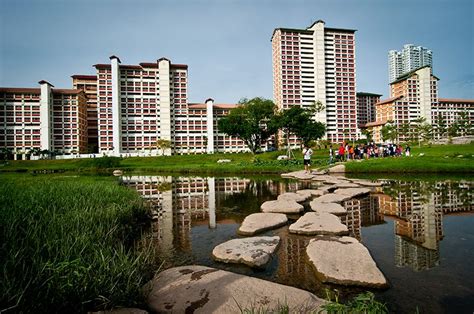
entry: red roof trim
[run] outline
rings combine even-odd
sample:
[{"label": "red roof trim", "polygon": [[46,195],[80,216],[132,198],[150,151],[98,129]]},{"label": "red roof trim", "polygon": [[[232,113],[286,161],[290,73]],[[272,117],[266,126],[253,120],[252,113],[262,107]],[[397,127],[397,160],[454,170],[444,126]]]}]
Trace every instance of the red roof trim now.
[{"label": "red roof trim", "polygon": [[74,79],[89,80],[97,80],[97,76],[95,75],[73,75],[70,77]]},{"label": "red roof trim", "polygon": [[40,94],[41,92],[40,88],[24,88],[6,87],[0,87],[0,92],[9,93],[21,93]]},{"label": "red roof trim", "polygon": [[400,99],[404,97],[403,96],[399,96],[397,97],[393,97],[382,101],[375,104],[376,105],[380,105],[390,103]]},{"label": "red roof trim", "polygon": [[439,102],[448,103],[474,103],[474,99],[464,99],[446,98],[439,98],[438,100]]}]

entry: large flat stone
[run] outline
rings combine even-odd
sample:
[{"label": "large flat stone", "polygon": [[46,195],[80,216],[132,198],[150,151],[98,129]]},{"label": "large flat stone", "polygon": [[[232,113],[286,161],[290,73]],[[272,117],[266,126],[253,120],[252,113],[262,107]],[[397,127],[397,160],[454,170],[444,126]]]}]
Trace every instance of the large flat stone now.
[{"label": "large flat stone", "polygon": [[310,197],[317,196],[321,196],[328,193],[329,192],[321,189],[306,189],[304,190],[300,190],[296,191],[296,193],[305,195],[309,195]]},{"label": "large flat stone", "polygon": [[310,212],[304,215],[297,220],[294,224],[290,225],[289,229],[290,233],[294,233],[308,235],[346,235],[349,233],[348,229],[346,225],[342,224],[340,218],[334,215],[326,213]]},{"label": "large flat stone", "polygon": [[335,187],[340,188],[357,188],[361,186],[355,183],[344,181],[346,182],[340,182],[336,184],[335,183]]},{"label": "large flat stone", "polygon": [[299,204],[298,203],[294,201],[284,200],[272,200],[274,201],[270,201],[264,202],[261,206],[261,208],[262,212],[267,213],[279,213],[292,214],[299,213],[304,210],[304,209],[303,205]]},{"label": "large flat stone", "polygon": [[383,183],[359,179],[351,179],[352,182],[358,184],[362,186],[375,187],[379,187],[383,185]]},{"label": "large flat stone", "polygon": [[268,230],[279,227],[286,224],[288,220],[286,214],[274,213],[255,213],[246,217],[238,230],[239,234],[248,236]]},{"label": "large flat stone", "polygon": [[286,192],[288,193],[285,193],[278,195],[277,200],[283,200],[294,201],[300,203],[304,202],[311,197],[311,195],[300,193]]},{"label": "large flat stone", "polygon": [[233,239],[223,243],[215,247],[212,253],[213,257],[215,260],[227,263],[242,263],[252,267],[260,267],[265,265],[269,260],[271,255],[275,250],[279,244],[280,238],[279,236],[267,237],[269,236],[263,236],[259,237],[254,237],[238,239]]},{"label": "large flat stone", "polygon": [[292,178],[302,180],[310,180],[315,176],[307,173],[303,170],[299,171],[296,171],[288,173],[285,173],[281,174],[281,177],[286,178]]},{"label": "large flat stone", "polygon": [[150,310],[157,313],[193,313],[197,314],[220,313],[242,313],[244,309],[259,311],[265,309],[272,313],[278,313],[279,306],[283,304],[288,306],[289,313],[318,313],[325,301],[306,291],[260,279],[202,266],[183,266],[169,269],[160,273],[150,282],[145,286],[145,290],[149,292],[147,299]]},{"label": "large flat stone", "polygon": [[319,237],[310,241],[306,249],[307,256],[314,267],[318,277],[321,281],[345,285],[354,285],[358,286],[382,288],[387,286],[388,284],[383,274],[378,268],[366,247],[354,238],[345,236],[343,237]]},{"label": "large flat stone", "polygon": [[345,173],[345,165],[337,165],[335,166],[334,166],[330,168],[329,169],[329,173]]},{"label": "large flat stone", "polygon": [[326,194],[314,199],[314,202],[319,203],[340,203],[344,201],[348,200],[352,197],[346,195],[330,193],[331,194]]},{"label": "large flat stone", "polygon": [[370,193],[370,189],[368,188],[364,188],[358,187],[360,188],[344,188],[336,190],[334,193],[340,195],[344,195],[349,196],[352,198],[357,196],[366,194]]},{"label": "large flat stone", "polygon": [[311,202],[310,203],[310,208],[314,211],[320,213],[327,213],[337,215],[342,215],[347,214],[347,209],[345,209],[342,205],[335,203],[322,203],[314,201],[313,201]]}]

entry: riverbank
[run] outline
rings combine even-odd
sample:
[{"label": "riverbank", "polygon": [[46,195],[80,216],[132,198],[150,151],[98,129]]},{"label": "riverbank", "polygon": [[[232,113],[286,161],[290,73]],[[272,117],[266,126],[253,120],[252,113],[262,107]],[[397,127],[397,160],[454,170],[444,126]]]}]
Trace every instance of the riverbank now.
[{"label": "riverbank", "polygon": [[[102,158],[61,160],[15,161],[10,161],[6,164],[0,166],[0,172],[110,172],[115,169],[120,169],[129,173],[134,172],[196,174],[276,174],[303,169],[301,151],[294,151],[294,160],[277,160],[277,156],[286,154],[285,150],[254,155],[248,153],[201,155],[176,155],[172,156],[117,158],[112,157]],[[474,173],[474,144],[466,144],[464,145],[438,145],[418,147],[412,147],[412,157],[386,158],[364,160],[360,162],[346,162],[346,172],[351,173],[445,173]],[[314,150],[312,169],[327,167],[328,153],[326,149]],[[218,163],[221,159],[230,161]]]},{"label": "riverbank", "polygon": [[143,305],[144,301],[142,286],[151,279],[156,269],[153,248],[142,247],[139,249],[134,246],[134,241],[141,236],[141,228],[147,220],[147,209],[142,198],[135,191],[119,185],[112,177],[48,176],[13,175],[5,174],[0,181],[0,237],[3,243],[0,248],[1,268],[0,280],[2,284],[0,290],[2,309],[9,309],[13,312],[62,312],[75,313],[117,306]]}]

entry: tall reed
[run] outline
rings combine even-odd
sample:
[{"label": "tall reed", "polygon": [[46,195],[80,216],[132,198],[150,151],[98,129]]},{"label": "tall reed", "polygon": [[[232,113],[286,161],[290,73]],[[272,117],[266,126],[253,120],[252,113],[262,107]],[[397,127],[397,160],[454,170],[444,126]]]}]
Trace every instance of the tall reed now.
[{"label": "tall reed", "polygon": [[142,200],[135,192],[119,185],[109,179],[93,177],[64,178],[58,177],[33,177],[26,175],[17,177],[0,177],[0,255],[1,309],[9,308],[12,312],[82,312],[92,309],[139,305],[143,302],[141,286],[152,277],[154,257],[152,248],[142,248],[138,250],[131,244],[141,231],[137,228],[146,216],[146,209]]}]

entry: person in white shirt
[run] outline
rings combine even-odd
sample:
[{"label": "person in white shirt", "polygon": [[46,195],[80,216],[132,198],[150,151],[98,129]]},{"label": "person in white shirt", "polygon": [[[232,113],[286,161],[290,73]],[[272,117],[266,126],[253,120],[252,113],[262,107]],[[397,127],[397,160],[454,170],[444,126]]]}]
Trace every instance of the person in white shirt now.
[{"label": "person in white shirt", "polygon": [[306,173],[310,173],[311,160],[311,156],[313,153],[312,149],[307,146],[306,144],[303,150],[303,155],[305,171]]}]

